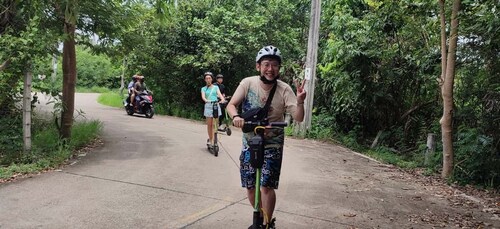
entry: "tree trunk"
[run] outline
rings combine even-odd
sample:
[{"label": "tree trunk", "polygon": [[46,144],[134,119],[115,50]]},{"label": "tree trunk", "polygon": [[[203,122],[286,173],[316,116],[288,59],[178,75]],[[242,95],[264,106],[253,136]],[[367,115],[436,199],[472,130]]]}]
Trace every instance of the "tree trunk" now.
[{"label": "tree trunk", "polygon": [[76,65],[75,36],[75,25],[69,22],[65,22],[64,26],[64,30],[66,38],[63,43],[63,58],[62,62],[63,78],[63,85],[62,96],[63,110],[61,116],[61,127],[60,132],[61,138],[65,139],[69,139],[71,136],[71,130],[73,123],[74,106],[75,88],[77,76],[76,69]]},{"label": "tree trunk", "polygon": [[123,96],[123,92],[125,85],[125,81],[124,77],[126,69],[127,64],[126,59],[126,58],[125,56],[123,60],[123,64],[122,68],[123,66],[121,77],[121,78],[120,95]]},{"label": "tree trunk", "polygon": [[447,43],[446,28],[445,7],[445,0],[439,0],[440,10],[440,15],[441,35],[441,70],[442,70],[440,78],[438,82],[439,82],[439,85],[441,88],[445,78],[446,72],[447,58],[446,60],[447,50]]},{"label": "tree trunk", "polygon": [[9,59],[3,62],[0,66],[0,71],[2,71],[6,69],[9,65],[11,61],[10,58]]},{"label": "tree trunk", "polygon": [[26,69],[24,76],[23,102],[23,149],[24,153],[28,153],[30,152],[32,147],[31,140],[31,96],[32,76],[31,67],[28,63],[28,67]]},{"label": "tree trunk", "polygon": [[442,177],[450,177],[453,171],[454,164],[453,145],[453,128],[452,124],[453,118],[453,90],[455,71],[455,63],[458,32],[458,14],[460,7],[460,0],[454,0],[452,8],[451,24],[449,46],[446,61],[446,71],[444,75],[444,82],[442,82],[441,90],[443,101],[443,115],[440,121],[442,134],[443,150],[443,166]]}]

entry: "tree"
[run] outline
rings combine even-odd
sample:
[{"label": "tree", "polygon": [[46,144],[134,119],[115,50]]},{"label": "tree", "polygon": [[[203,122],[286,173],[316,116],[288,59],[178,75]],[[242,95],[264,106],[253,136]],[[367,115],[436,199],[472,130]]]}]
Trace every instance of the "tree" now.
[{"label": "tree", "polygon": [[[283,69],[286,69],[305,54],[306,41],[302,38],[307,36],[306,26],[308,21],[305,15],[309,9],[310,3],[304,0],[240,1],[212,1],[194,0],[192,1],[179,1],[177,10],[172,10],[173,6],[169,4],[165,5],[170,13],[162,23],[138,22],[144,30],[143,42],[133,51],[128,60],[129,69],[142,72],[146,77],[148,86],[155,90],[155,96],[166,99],[158,101],[157,105],[171,110],[196,111],[200,105],[199,90],[203,83],[201,76],[204,71],[209,70],[226,75],[224,83],[230,88],[234,89],[242,78],[256,73],[254,69],[256,52],[264,45],[271,44],[277,45],[286,56]],[[282,79],[289,80],[290,74],[285,70]],[[151,16],[143,18],[151,21]],[[149,11],[159,12],[156,8]]]},{"label": "tree", "polygon": [[[63,40],[63,58],[62,62],[63,68],[63,80],[62,101],[63,109],[61,116],[60,136],[65,139],[71,138],[71,128],[73,123],[74,105],[74,96],[77,77],[76,66],[76,38],[81,43],[91,47],[95,47],[91,39],[96,35],[99,37],[99,46],[104,47],[110,45],[116,42],[115,37],[118,32],[124,28],[123,25],[130,23],[127,17],[126,6],[123,2],[118,0],[108,1],[87,1],[69,0],[65,1],[59,0],[53,0],[54,7],[47,10],[55,13],[57,17],[51,21],[56,34],[61,31],[58,25],[63,24],[62,32]],[[79,33],[75,34],[78,27]]]},{"label": "tree", "polygon": [[458,36],[458,23],[459,25],[458,15],[460,7],[460,0],[454,0],[451,13],[451,22],[450,27],[449,42],[448,46],[446,45],[447,41],[446,31],[445,8],[445,0],[439,0],[440,10],[441,38],[441,67],[442,71],[440,79],[441,94],[443,101],[443,115],[440,120],[442,136],[443,150],[443,164],[442,177],[450,177],[453,171],[454,164],[453,147],[453,128],[452,124],[453,118],[453,109],[454,105],[453,100],[453,89],[455,73],[456,52]]},{"label": "tree", "polygon": [[[0,59],[6,59],[3,63],[0,70],[0,74],[5,76],[7,84],[3,89],[0,97],[8,100],[0,100],[0,110],[7,109],[16,101],[10,98],[14,97],[18,93],[13,93],[18,89],[16,86],[18,81],[23,79],[20,75],[24,75],[22,118],[23,118],[23,152],[31,152],[31,113],[32,100],[31,91],[33,63],[38,59],[42,58],[51,52],[52,48],[46,45],[51,36],[44,33],[39,27],[41,27],[41,9],[45,5],[40,1],[33,1],[28,3],[16,1],[5,1],[2,5],[3,11],[1,15],[0,44],[3,48],[0,52]],[[9,115],[9,111],[1,112]]]},{"label": "tree", "polygon": [[75,42],[76,20],[78,16],[77,9],[77,0],[70,0],[65,4],[64,21],[64,30],[63,53],[62,65],[63,77],[62,102],[63,108],[61,115],[61,123],[60,134],[63,139],[69,139],[71,136],[71,128],[73,123],[74,105],[74,98],[77,75],[76,70],[76,51]]},{"label": "tree", "polygon": [[360,142],[379,140],[377,145],[393,148],[400,152],[410,152],[418,142],[425,138],[434,121],[440,115],[433,110],[437,105],[438,88],[435,82],[437,72],[435,68],[439,63],[438,43],[440,38],[429,31],[438,30],[435,21],[434,5],[427,1],[374,1],[328,0],[323,3],[320,42],[318,81],[316,89],[315,105],[316,115],[326,116],[331,124],[326,128],[341,134],[348,134]]}]

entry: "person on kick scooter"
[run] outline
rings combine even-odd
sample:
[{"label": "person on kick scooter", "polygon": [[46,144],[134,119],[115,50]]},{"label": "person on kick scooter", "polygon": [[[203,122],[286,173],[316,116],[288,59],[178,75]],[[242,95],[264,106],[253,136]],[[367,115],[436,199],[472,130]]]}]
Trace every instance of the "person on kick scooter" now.
[{"label": "person on kick scooter", "polygon": [[[243,128],[245,120],[237,113],[237,107],[242,104],[242,114],[252,109],[264,107],[268,97],[273,97],[267,113],[268,122],[280,122],[284,121],[284,113],[290,113],[296,122],[302,122],[304,115],[304,101],[306,97],[306,93],[304,89],[304,80],[301,84],[295,82],[297,90],[297,96],[289,85],[281,80],[278,80],[282,61],[281,53],[275,46],[264,46],[257,54],[256,59],[256,69],[260,75],[244,78],[240,83],[227,106],[227,110],[233,120],[234,127]],[[264,141],[265,142],[264,159],[264,163],[262,167],[261,186],[261,200],[264,217],[262,228],[274,228],[275,218],[272,218],[276,202],[276,196],[275,191],[278,187],[282,160],[284,141],[284,128],[275,127],[266,129]],[[248,141],[256,134],[252,131],[243,134],[243,145],[240,157],[240,164],[241,186],[247,189],[247,195],[252,207],[254,204],[255,198],[256,170],[250,165],[250,153]],[[276,83],[276,88],[273,96],[269,94]]]},{"label": "person on kick scooter", "polygon": [[205,102],[204,111],[204,116],[206,117],[207,129],[208,134],[209,138],[207,140],[207,145],[211,143],[213,139],[213,118],[221,115],[221,110],[219,105],[218,110],[218,114],[213,114],[213,108],[211,102],[216,102],[219,97],[221,103],[225,103],[225,99],[222,95],[218,87],[213,84],[213,74],[210,72],[206,72],[204,75],[204,79],[206,84],[207,85],[201,88],[201,99]]},{"label": "person on kick scooter", "polygon": [[[224,76],[221,74],[217,74],[216,79],[216,83],[215,81],[214,85],[218,86],[219,89],[223,97],[226,98],[226,92],[225,94],[226,88],[224,84],[223,85]],[[223,103],[220,104],[222,116],[219,116],[219,131],[225,131],[225,127],[223,122],[225,118],[225,108],[227,104]]]}]

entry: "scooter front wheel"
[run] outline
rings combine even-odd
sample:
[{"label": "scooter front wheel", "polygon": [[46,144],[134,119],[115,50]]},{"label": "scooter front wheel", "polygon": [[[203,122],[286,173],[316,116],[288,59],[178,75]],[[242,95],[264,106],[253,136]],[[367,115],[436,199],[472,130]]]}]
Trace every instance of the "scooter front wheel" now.
[{"label": "scooter front wheel", "polygon": [[215,145],[213,148],[213,152],[215,157],[218,157],[219,148],[218,145]]}]

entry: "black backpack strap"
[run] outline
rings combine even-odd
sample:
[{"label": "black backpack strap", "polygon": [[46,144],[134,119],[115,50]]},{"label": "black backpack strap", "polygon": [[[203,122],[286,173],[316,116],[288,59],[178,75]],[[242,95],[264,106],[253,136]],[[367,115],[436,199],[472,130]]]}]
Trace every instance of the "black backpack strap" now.
[{"label": "black backpack strap", "polygon": [[266,117],[267,117],[271,102],[272,102],[277,86],[278,82],[276,82],[270,92],[269,96],[263,109],[265,110]]}]

